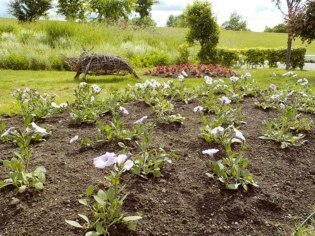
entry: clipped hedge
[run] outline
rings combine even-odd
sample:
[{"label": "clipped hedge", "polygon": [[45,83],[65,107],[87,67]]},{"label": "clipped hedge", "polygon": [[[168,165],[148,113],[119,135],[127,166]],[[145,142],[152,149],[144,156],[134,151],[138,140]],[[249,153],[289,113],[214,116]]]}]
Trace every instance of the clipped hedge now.
[{"label": "clipped hedge", "polygon": [[[286,54],[287,50],[283,48],[272,48],[274,49],[266,48],[257,48],[241,49],[239,50],[235,49],[217,48],[217,55],[216,59],[215,64],[219,64],[231,67],[231,66],[242,65],[246,64],[249,67],[264,66],[267,61],[269,68],[276,68],[278,67],[277,63],[279,62],[285,65],[286,59]],[[294,48],[291,52],[291,67],[294,69],[299,68],[302,70],[304,66],[306,50],[305,48]]]}]

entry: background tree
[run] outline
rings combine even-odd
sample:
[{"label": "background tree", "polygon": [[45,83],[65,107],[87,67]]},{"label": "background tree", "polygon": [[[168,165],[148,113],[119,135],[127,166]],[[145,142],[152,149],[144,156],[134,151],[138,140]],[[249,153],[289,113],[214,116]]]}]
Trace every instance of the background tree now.
[{"label": "background tree", "polygon": [[210,62],[214,62],[216,55],[216,47],[219,41],[219,28],[217,23],[212,13],[211,4],[207,2],[195,1],[192,5],[187,7],[185,14],[187,23],[189,30],[187,37],[187,41],[191,44],[196,41],[200,43],[201,48],[198,54],[198,56],[201,62],[206,63]]},{"label": "background tree", "polygon": [[152,6],[159,2],[156,0],[137,0],[135,4],[135,12],[139,13],[140,17],[140,19],[144,19],[146,17],[150,17],[151,15]]},{"label": "background tree", "polygon": [[235,12],[231,13],[229,20],[225,22],[222,24],[223,28],[227,30],[242,31],[248,31],[247,27],[247,23],[246,20],[243,20],[242,16],[237,13],[238,12]]},{"label": "background tree", "polygon": [[294,37],[298,37],[300,36],[303,42],[311,43],[315,38],[315,1],[313,0],[309,0],[306,5],[304,9],[296,19],[294,23],[295,27]]},{"label": "background tree", "polygon": [[47,15],[47,11],[52,8],[52,0],[14,0],[9,2],[9,12],[20,21],[23,22],[32,22],[37,20],[41,17]]},{"label": "background tree", "polygon": [[100,22],[105,21],[112,21],[116,22],[120,19],[123,19],[128,20],[128,18],[130,14],[134,9],[136,0],[90,0],[90,5],[92,12],[96,14],[97,15],[96,19]]},{"label": "background tree", "polygon": [[288,27],[285,25],[287,24],[281,23],[273,27],[267,27],[266,25],[264,32],[280,33],[288,33]]},{"label": "background tree", "polygon": [[168,28],[169,27],[186,28],[187,26],[187,22],[184,14],[182,14],[177,16],[171,15],[170,15],[168,19],[166,24]]},{"label": "background tree", "polygon": [[135,13],[136,11],[139,15],[139,18],[135,18],[134,20],[137,25],[146,26],[154,26],[155,24],[156,23],[152,20],[151,15],[152,6],[159,2],[156,0],[137,0],[135,4]]},{"label": "background tree", "polygon": [[285,22],[288,27],[287,51],[286,62],[286,70],[290,70],[290,64],[291,54],[292,44],[294,37],[296,29],[295,28],[295,23],[294,23],[301,12],[303,8],[304,1],[302,0],[286,0],[286,9],[283,9],[281,0],[271,0],[273,1],[284,16],[284,18]]},{"label": "background tree", "polygon": [[58,0],[57,10],[57,14],[58,13],[65,16],[66,18],[66,20],[85,20],[86,16],[85,14],[87,10],[87,4],[88,4],[87,0]]}]

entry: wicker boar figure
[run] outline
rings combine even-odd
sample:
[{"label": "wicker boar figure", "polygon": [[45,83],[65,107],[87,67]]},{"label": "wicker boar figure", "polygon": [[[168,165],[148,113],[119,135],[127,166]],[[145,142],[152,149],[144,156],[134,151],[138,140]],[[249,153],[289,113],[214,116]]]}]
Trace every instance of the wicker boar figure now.
[{"label": "wicker boar figure", "polygon": [[83,48],[83,53],[79,57],[75,57],[69,58],[61,55],[61,57],[69,66],[71,70],[77,72],[74,79],[79,79],[80,74],[84,72],[83,81],[86,81],[86,74],[95,75],[125,75],[129,73],[133,75],[137,78],[139,78],[138,76],[129,63],[125,60],[117,56],[112,55],[108,54],[90,53]]}]

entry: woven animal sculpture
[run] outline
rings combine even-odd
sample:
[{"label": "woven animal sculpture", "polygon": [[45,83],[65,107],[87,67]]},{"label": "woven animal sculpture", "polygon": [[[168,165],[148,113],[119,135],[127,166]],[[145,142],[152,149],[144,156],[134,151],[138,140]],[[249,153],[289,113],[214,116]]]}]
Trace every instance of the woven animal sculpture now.
[{"label": "woven animal sculpture", "polygon": [[125,60],[117,56],[112,55],[108,54],[90,53],[83,48],[83,53],[78,57],[74,57],[70,58],[63,56],[65,55],[60,55],[64,62],[65,62],[69,65],[71,70],[77,72],[74,79],[79,79],[80,74],[84,72],[83,80],[86,81],[86,77],[88,74],[93,75],[125,75],[129,73],[133,75],[137,78],[139,78],[138,76],[129,63]]}]

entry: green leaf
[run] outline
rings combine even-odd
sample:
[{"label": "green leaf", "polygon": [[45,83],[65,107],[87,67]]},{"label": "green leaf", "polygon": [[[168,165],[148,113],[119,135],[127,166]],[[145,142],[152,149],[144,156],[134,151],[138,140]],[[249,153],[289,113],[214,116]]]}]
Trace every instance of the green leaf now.
[{"label": "green leaf", "polygon": [[95,201],[102,205],[106,204],[105,203],[105,201],[101,198],[98,196],[94,196]]},{"label": "green leaf", "polygon": [[86,195],[89,196],[91,196],[92,195],[94,191],[94,187],[90,185],[87,189],[86,191]]},{"label": "green leaf", "polygon": [[41,166],[40,166],[36,168],[34,172],[35,175],[37,176],[43,173],[46,173],[46,171],[45,167]]},{"label": "green leaf", "polygon": [[40,190],[42,190],[44,187],[43,183],[39,182],[38,182],[34,185],[35,189]]},{"label": "green leaf", "polygon": [[98,236],[100,235],[96,232],[94,231],[90,231],[86,233],[85,236]]},{"label": "green leaf", "polygon": [[227,184],[226,187],[227,189],[232,190],[237,190],[240,184]]},{"label": "green leaf", "polygon": [[81,199],[80,198],[79,203],[83,205],[88,206],[88,202],[87,199]]},{"label": "green leaf", "polygon": [[83,226],[77,222],[75,221],[69,220],[65,220],[66,223],[74,227],[79,228],[83,228]]},{"label": "green leaf", "polygon": [[79,216],[80,217],[85,220],[89,225],[90,223],[88,217],[82,214],[78,214]]},{"label": "green leaf", "polygon": [[126,216],[128,217],[124,217],[123,220],[124,222],[135,221],[142,219],[142,217],[140,216]]},{"label": "green leaf", "polygon": [[20,187],[19,186],[18,190],[21,194],[22,193],[26,190],[27,186],[25,185],[24,185]]}]

